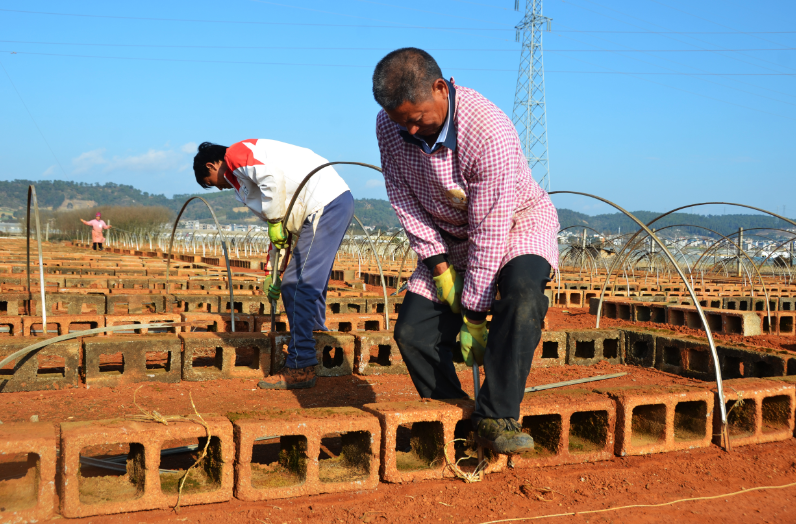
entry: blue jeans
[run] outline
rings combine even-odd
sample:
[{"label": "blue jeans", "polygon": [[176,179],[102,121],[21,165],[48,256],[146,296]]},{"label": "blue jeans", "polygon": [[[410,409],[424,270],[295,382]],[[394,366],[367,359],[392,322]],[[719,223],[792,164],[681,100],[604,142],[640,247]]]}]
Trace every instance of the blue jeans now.
[{"label": "blue jeans", "polygon": [[350,191],[346,191],[324,207],[322,214],[315,228],[313,225],[313,215],[307,218],[302,226],[301,232],[282,280],[281,293],[291,333],[286,366],[290,368],[301,368],[318,365],[313,334],[314,330],[328,331],[325,325],[326,313],[326,297],[328,284],[336,254],[352,219],[354,208],[354,200]]}]

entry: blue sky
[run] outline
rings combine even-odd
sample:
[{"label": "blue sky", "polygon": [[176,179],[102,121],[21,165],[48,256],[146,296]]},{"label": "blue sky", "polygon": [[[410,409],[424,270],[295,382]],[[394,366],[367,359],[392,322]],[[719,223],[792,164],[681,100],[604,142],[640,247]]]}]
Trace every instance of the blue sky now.
[{"label": "blue sky", "polygon": [[[381,56],[398,47],[415,46],[428,50],[457,83],[480,91],[511,116],[520,52],[513,27],[521,17],[510,0],[441,0],[423,3],[359,0],[205,1],[167,0],[134,2],[0,0],[0,97],[0,159],[4,168],[0,179],[54,179],[126,183],[150,192],[170,194],[199,192],[190,165],[196,143],[206,140],[227,144],[247,138],[271,138],[308,147],[329,159],[379,163],[373,123],[378,109],[371,95],[371,71]],[[546,1],[544,13],[553,19],[552,32],[544,34],[548,128],[552,189],[595,193],[628,208],[660,211],[702,200],[735,201],[779,211],[796,193],[793,153],[796,131],[796,2],[763,0],[751,7],[736,0],[692,2],[681,0]],[[353,167],[339,169],[356,197],[386,198],[384,187],[375,172]],[[592,214],[609,209],[586,198],[554,196],[557,205]],[[796,203],[785,212],[796,215]]]}]

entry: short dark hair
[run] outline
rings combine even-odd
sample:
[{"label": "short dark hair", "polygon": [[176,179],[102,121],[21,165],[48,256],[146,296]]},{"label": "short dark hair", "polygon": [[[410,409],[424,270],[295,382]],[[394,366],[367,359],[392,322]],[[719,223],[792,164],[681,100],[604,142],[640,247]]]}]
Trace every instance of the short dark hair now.
[{"label": "short dark hair", "polygon": [[193,168],[195,173],[196,180],[199,185],[206,189],[212,187],[205,183],[205,180],[210,174],[206,164],[209,163],[214,163],[218,161],[223,161],[228,147],[208,142],[204,142],[198,146],[198,151],[194,158]]},{"label": "short dark hair", "polygon": [[433,83],[438,79],[443,78],[442,72],[434,58],[426,52],[417,48],[408,47],[392,51],[379,61],[374,71],[373,78],[373,93],[376,101],[383,109],[392,110],[406,102],[415,103],[423,101],[430,97]]}]

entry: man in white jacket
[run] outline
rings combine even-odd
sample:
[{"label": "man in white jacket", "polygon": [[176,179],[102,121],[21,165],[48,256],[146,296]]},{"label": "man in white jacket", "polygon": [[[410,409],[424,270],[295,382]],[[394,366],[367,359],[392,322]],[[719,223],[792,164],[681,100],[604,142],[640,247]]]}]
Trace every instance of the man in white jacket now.
[{"label": "man in white jacket", "polygon": [[[285,367],[280,374],[265,378],[258,385],[264,389],[296,389],[313,387],[316,381],[315,367],[318,363],[312,331],[325,330],[326,292],[335,256],[353,216],[354,201],[348,186],[331,166],[315,174],[299,193],[287,222],[287,231],[299,236],[281,283],[276,274],[269,290],[269,298],[276,300],[281,292],[291,331],[291,335]],[[287,235],[281,223],[298,186],[309,172],[328,161],[308,149],[268,139],[248,139],[226,147],[206,142],[201,144],[194,159],[194,170],[197,182],[204,188],[235,189],[237,199],[268,225],[269,238],[278,249],[286,247]]]}]

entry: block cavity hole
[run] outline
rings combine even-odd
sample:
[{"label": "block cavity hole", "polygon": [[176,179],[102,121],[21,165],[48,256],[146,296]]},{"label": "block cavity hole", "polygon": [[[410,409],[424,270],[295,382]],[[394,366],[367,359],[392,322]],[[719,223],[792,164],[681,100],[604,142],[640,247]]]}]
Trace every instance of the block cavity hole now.
[{"label": "block cavity hole", "polygon": [[36,356],[38,366],[37,367],[37,374],[39,378],[60,378],[65,376],[66,361],[64,357],[56,355],[44,355],[39,353]]},{"label": "block cavity hole", "polygon": [[323,367],[327,369],[335,368],[340,366],[344,363],[343,348],[339,347],[325,346],[323,350],[322,363]]},{"label": "block cavity hole", "polygon": [[[465,419],[457,422],[454,431],[454,439],[462,439],[464,440],[454,442],[455,459],[462,470],[466,472],[474,472],[478,465],[478,459],[477,446],[475,438],[475,427],[470,419]],[[489,463],[496,459],[498,456],[488,449],[484,449],[484,457],[486,462]]]},{"label": "block cavity hole", "polygon": [[573,454],[598,452],[604,450],[608,436],[608,411],[588,411],[573,413],[570,419],[569,452]]},{"label": "block cavity hole", "polygon": [[677,367],[681,367],[682,363],[680,349],[675,346],[665,346],[663,349],[663,360],[664,364],[665,364]]},{"label": "block cavity hole", "polygon": [[619,354],[619,339],[603,339],[603,358],[608,359],[614,359],[618,358]]},{"label": "block cavity hole", "polygon": [[30,453],[9,453],[0,455],[0,515],[23,510],[35,507],[37,503],[40,478],[39,473],[40,458],[38,454]]},{"label": "block cavity hole", "polygon": [[560,344],[556,341],[546,341],[542,343],[542,354],[541,358],[546,359],[558,359],[559,355],[558,349]]},{"label": "block cavity hole", "polygon": [[594,341],[584,341],[576,340],[575,355],[575,359],[591,359],[595,358],[595,345]]},{"label": "block cavity hole", "polygon": [[367,430],[341,433],[331,433],[323,436],[321,440],[320,449],[318,460],[320,482],[324,483],[347,482],[354,482],[366,480],[369,476],[372,451],[372,435]]},{"label": "block cavity hole", "polygon": [[260,355],[260,349],[254,346],[243,347],[235,348],[235,361],[234,366],[240,368],[255,369],[259,369]]},{"label": "block cavity hole", "polygon": [[741,401],[728,401],[725,405],[727,414],[729,434],[731,438],[741,438],[753,436],[755,432],[756,401],[753,399],[745,399]]},{"label": "block cavity hole", "polygon": [[785,430],[789,428],[791,418],[793,414],[793,408],[791,402],[791,397],[784,395],[765,397],[762,401],[762,433],[770,433]]},{"label": "block cavity hole", "polygon": [[707,403],[704,401],[679,402],[675,407],[674,428],[674,433],[675,441],[696,441],[704,439],[707,433]]},{"label": "block cavity hole", "polygon": [[192,360],[192,368],[214,368],[221,370],[223,366],[223,347],[205,347],[203,348],[198,348],[194,350]]},{"label": "block cavity hole", "polygon": [[[201,455],[207,441],[206,437],[197,437],[171,440],[164,441],[161,449],[160,466],[160,476],[161,492],[169,494],[177,494],[180,479],[184,476],[186,470],[190,468]],[[221,440],[215,436],[211,436],[207,454],[191,472],[186,479],[183,488],[182,494],[206,493],[220,489],[223,468],[227,467],[222,460]]]},{"label": "block cavity hole", "polygon": [[139,443],[117,443],[85,447],[80,452],[80,461],[78,480],[79,499],[81,503],[89,505],[111,502],[130,501],[143,497],[144,492],[145,476],[145,459],[144,446]]},{"label": "block cavity hole", "polygon": [[158,351],[152,352],[148,351],[145,355],[146,363],[145,363],[147,372],[150,374],[165,373],[171,371],[171,352],[167,351]]},{"label": "block cavity hole", "polygon": [[100,373],[119,375],[124,372],[124,355],[120,352],[112,354],[100,354],[98,364]]},{"label": "block cavity hole", "polygon": [[531,435],[534,441],[534,450],[526,452],[520,453],[520,456],[527,459],[543,458],[558,455],[561,442],[562,432],[562,420],[559,414],[526,416],[522,418],[522,430]]},{"label": "block cavity hole", "polygon": [[666,421],[666,406],[662,404],[644,405],[637,406],[632,410],[631,431],[631,444],[634,446],[646,446],[659,443],[665,441]]},{"label": "block cavity hole", "polygon": [[440,467],[444,462],[443,454],[444,436],[442,423],[437,421],[425,421],[402,424],[397,428],[396,439],[396,468],[400,471],[415,471]]},{"label": "block cavity hole", "polygon": [[256,489],[271,489],[297,485],[303,483],[306,477],[307,461],[307,440],[305,436],[297,435],[287,435],[285,436],[267,436],[256,439],[253,443],[251,465],[251,486]]},{"label": "block cavity hole", "polygon": [[391,366],[391,346],[388,344],[371,345],[370,352],[370,356],[368,364],[372,366],[378,366],[387,367]]}]

